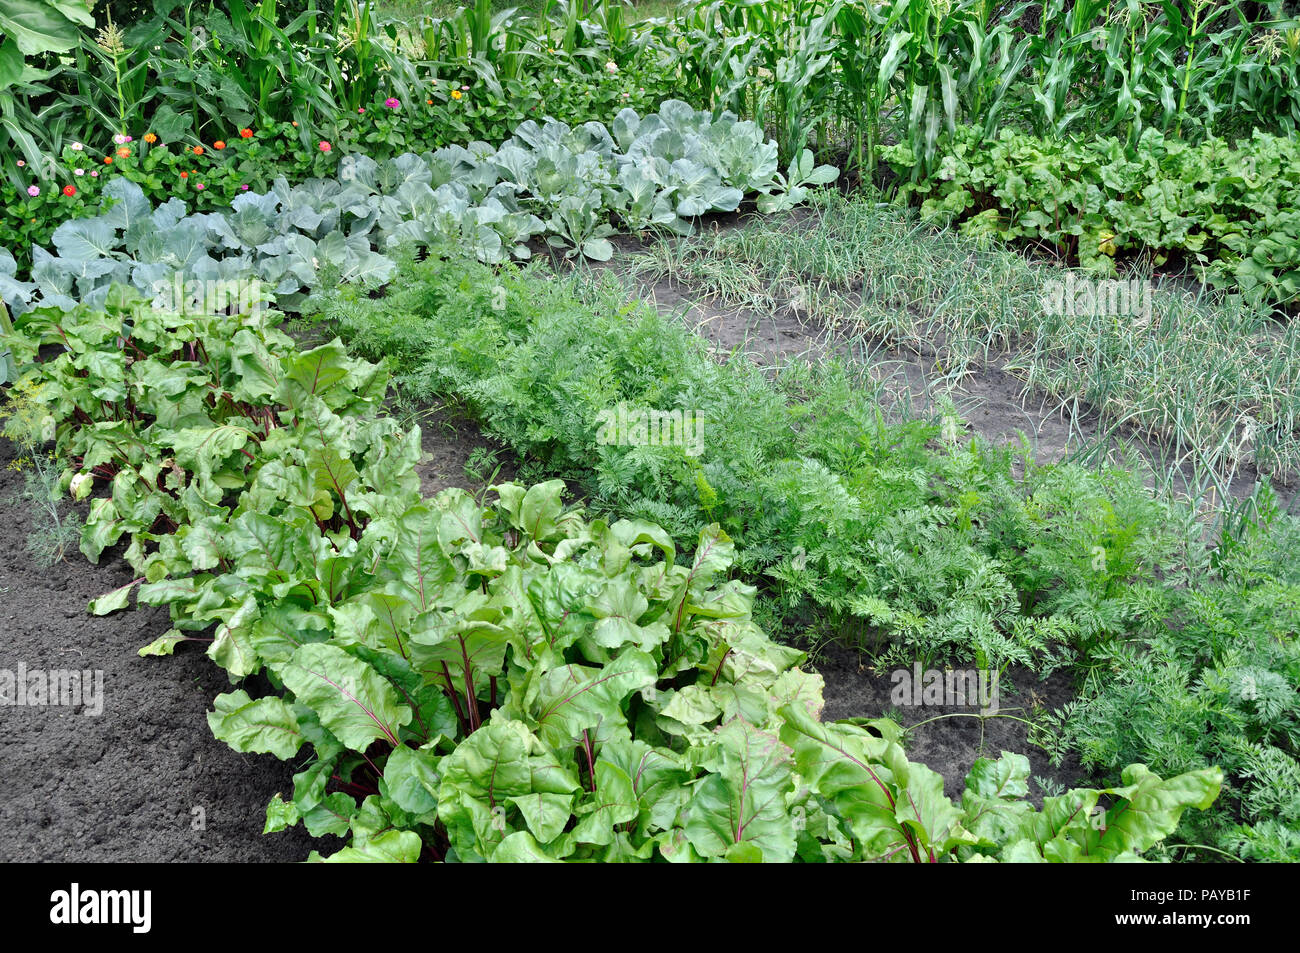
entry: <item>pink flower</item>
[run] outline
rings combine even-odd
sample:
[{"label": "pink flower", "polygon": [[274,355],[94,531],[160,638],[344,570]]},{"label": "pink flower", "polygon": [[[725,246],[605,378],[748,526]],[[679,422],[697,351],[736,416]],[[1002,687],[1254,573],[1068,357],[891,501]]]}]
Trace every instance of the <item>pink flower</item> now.
[{"label": "pink flower", "polygon": [[124,134],[114,134],[113,139],[114,143],[118,145],[122,145],[129,141],[129,137]]},{"label": "pink flower", "polygon": [[206,186],[202,183],[198,183],[195,187],[198,190],[203,190]]},{"label": "pink flower", "polygon": [[320,151],[325,152],[330,152],[332,148],[331,144],[327,141],[323,140],[319,142],[319,147]]},{"label": "pink flower", "polygon": [[32,185],[27,188],[27,192],[29,196],[34,197],[39,196],[40,192],[39,186]]},{"label": "pink flower", "polygon": [[396,98],[391,97],[385,100],[384,105],[391,110],[397,110],[400,106],[400,101]]},{"label": "pink flower", "polygon": [[20,159],[18,160],[17,161],[17,166],[21,168],[26,166],[26,164],[24,160]]},{"label": "pink flower", "polygon": [[243,191],[247,191],[250,187],[246,184],[241,184],[239,188]]},{"label": "pink flower", "polygon": [[74,169],[74,174],[77,176],[83,176],[85,171],[83,167]]},{"label": "pink flower", "polygon": [[97,170],[93,170],[89,173],[93,177],[98,177],[99,175],[99,171]]},{"label": "pink flower", "polygon": [[84,147],[81,142],[73,142],[70,148],[75,151],[82,151]]},{"label": "pink flower", "polygon": [[363,108],[359,108],[358,111],[359,114],[363,114],[365,113],[365,109]]}]

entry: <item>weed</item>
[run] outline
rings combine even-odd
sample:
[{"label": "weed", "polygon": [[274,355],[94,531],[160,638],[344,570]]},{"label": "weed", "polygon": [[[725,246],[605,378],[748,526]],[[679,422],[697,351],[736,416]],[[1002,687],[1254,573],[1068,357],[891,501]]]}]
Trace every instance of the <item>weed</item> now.
[{"label": "weed", "polygon": [[46,449],[51,436],[44,411],[30,382],[20,382],[9,389],[5,402],[0,408],[0,420],[4,421],[3,435],[18,445],[19,454],[8,468],[23,474],[22,488],[9,502],[28,505],[32,527],[26,539],[26,549],[39,566],[48,567],[62,560],[70,548],[75,548],[80,538],[82,521],[78,513],[62,503],[68,488],[61,482],[61,463],[52,451]]}]

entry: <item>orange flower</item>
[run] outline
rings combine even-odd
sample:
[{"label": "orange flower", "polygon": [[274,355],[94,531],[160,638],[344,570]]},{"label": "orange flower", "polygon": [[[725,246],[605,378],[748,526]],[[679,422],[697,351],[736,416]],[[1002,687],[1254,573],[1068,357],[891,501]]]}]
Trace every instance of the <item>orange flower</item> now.
[{"label": "orange flower", "polygon": [[201,155],[205,149],[200,145],[193,147],[193,151],[195,155]]},{"label": "orange flower", "polygon": [[462,98],[462,93],[460,90],[452,89],[451,94],[452,98],[458,100]]},{"label": "orange flower", "polygon": [[180,176],[183,180],[184,179],[188,178],[189,174],[189,173],[185,171],[181,171],[183,172],[180,172]]},{"label": "orange flower", "polygon": [[144,141],[150,144],[157,142],[158,137],[153,132],[147,132],[143,137]]},{"label": "orange flower", "polygon": [[300,125],[297,121],[292,121],[292,126],[296,128]]},{"label": "orange flower", "polygon": [[[251,138],[253,135],[253,130],[249,128],[244,128],[240,130],[240,136],[243,138]],[[295,121],[294,126],[298,125]]]},{"label": "orange flower", "polygon": [[429,105],[433,105],[433,100],[431,99],[427,99],[426,102]]},{"label": "orange flower", "polygon": [[113,160],[112,156],[105,156],[103,160],[105,165],[112,164]]},{"label": "orange flower", "polygon": [[223,150],[226,148],[226,144],[223,140],[218,140],[213,143],[213,147],[218,150]]},{"label": "orange flower", "polygon": [[131,154],[131,150],[127,147],[123,146],[117,150],[117,155],[120,157],[129,157]]}]

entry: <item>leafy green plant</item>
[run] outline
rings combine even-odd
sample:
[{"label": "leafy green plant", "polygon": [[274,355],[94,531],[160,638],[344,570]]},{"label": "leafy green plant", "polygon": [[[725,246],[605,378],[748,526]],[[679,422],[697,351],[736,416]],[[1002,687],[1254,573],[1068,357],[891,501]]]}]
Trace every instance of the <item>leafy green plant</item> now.
[{"label": "leafy green plant", "polygon": [[978,126],[989,140],[1007,126],[1043,137],[1114,135],[1132,146],[1147,128],[1195,141],[1212,136],[1247,136],[1255,129],[1286,135],[1300,118],[1300,25],[1272,3],[1266,13],[1239,2],[1154,6],[1134,0],[1041,0],[1001,6],[984,0],[896,0],[881,4],[823,3],[793,4],[778,0],[716,0],[687,5],[676,20],[674,35],[689,96],[718,110],[727,108],[770,127],[781,145],[783,161],[794,156],[815,126],[817,148],[825,153],[847,144],[852,169],[867,178],[875,171],[876,146],[892,140],[911,149],[907,177],[914,182],[932,174],[947,138],[962,124]]},{"label": "leafy green plant", "polygon": [[23,475],[23,487],[10,503],[26,505],[32,525],[27,538],[27,551],[38,565],[46,567],[62,560],[70,549],[75,547],[80,535],[81,522],[78,514],[65,504],[66,488],[60,484],[58,460],[46,448],[48,436],[44,429],[45,417],[36,391],[27,386],[15,386],[7,390],[5,404],[0,405],[0,420],[4,421],[3,436],[15,442],[19,448],[19,455],[9,466]]},{"label": "leafy green plant", "polygon": [[1099,668],[1086,681],[1083,696],[1050,721],[1055,735],[1049,745],[1060,755],[1066,747],[1076,749],[1086,764],[1106,769],[1139,757],[1156,771],[1183,770],[1210,763],[1221,765],[1231,779],[1219,809],[1190,823],[1184,836],[1193,851],[1200,845],[1257,860],[1297,860],[1295,831],[1300,819],[1295,783],[1300,773],[1300,709],[1295,702],[1300,679],[1294,636],[1300,629],[1300,578],[1295,557],[1300,541],[1298,522],[1283,515],[1267,491],[1227,524],[1211,565],[1192,574],[1188,591],[1171,602],[1168,625],[1146,629],[1142,641],[1102,655]]},{"label": "leafy green plant", "polygon": [[[1004,239],[1043,239],[1075,257],[1094,274],[1116,274],[1115,258],[1128,252],[1153,255],[1158,265],[1174,254],[1186,257],[1204,279],[1217,286],[1240,291],[1252,303],[1286,306],[1300,296],[1300,211],[1300,156],[1293,140],[1259,133],[1235,146],[1213,139],[1194,147],[1148,130],[1131,153],[1115,138],[1082,142],[1037,138],[1006,130],[992,143],[978,130],[963,126],[930,178],[904,187],[903,194],[922,198],[922,217],[928,220],[957,221],[965,234],[992,234]],[[917,159],[910,146],[902,144],[884,148],[882,155],[901,172],[913,168]]]},{"label": "leafy green plant", "polygon": [[[884,345],[933,358],[935,370],[920,397],[938,394],[970,370],[996,368],[1023,382],[1025,397],[1077,415],[1085,407],[1098,414],[1102,433],[1071,424],[1071,441],[1081,448],[1118,446],[1122,427],[1144,434],[1157,485],[1183,491],[1186,467],[1224,498],[1231,480],[1251,467],[1286,483],[1300,466],[1300,326],[1233,298],[1157,275],[1145,280],[1137,267],[1121,282],[1144,290],[1128,307],[1101,302],[1093,291],[1120,286],[1120,281],[1101,280],[952,229],[926,228],[914,210],[886,202],[881,194],[866,191],[847,196],[825,189],[811,194],[807,214],[782,221],[753,220],[733,229],[653,244],[632,263],[638,282],[670,282],[721,307],[740,308],[774,318],[795,306],[813,325],[837,328],[872,348]],[[1050,294],[1073,286],[1099,306],[1064,307]]]},{"label": "leafy green plant", "polygon": [[[56,163],[66,143],[79,141],[108,152],[108,137],[155,135],[174,149],[228,141],[241,129],[291,128],[307,159],[322,139],[344,149],[360,149],[378,159],[476,140],[500,142],[527,118],[546,115],[575,124],[608,117],[627,106],[646,113],[677,93],[676,73],[657,26],[627,23],[617,2],[599,2],[501,17],[484,10],[462,14],[474,20],[465,49],[424,30],[431,47],[406,23],[383,19],[369,3],[283,2],[182,3],[160,0],[147,11],[132,3],[99,4],[97,23],[81,0],[61,4],[27,4],[51,11],[46,20],[10,16],[12,37],[0,44],[0,124],[14,146],[2,156],[9,184],[17,189],[73,185]],[[151,199],[166,200],[178,183],[136,174]],[[273,169],[269,162],[256,170],[267,182],[282,174],[297,182],[296,169]],[[375,121],[391,115],[384,105],[394,100],[404,105],[399,122]],[[553,45],[561,22],[573,45],[557,51]],[[444,32],[461,30],[449,20]]]},{"label": "leafy green plant", "polygon": [[719,113],[728,109],[753,118],[760,126],[773,128],[779,146],[781,162],[794,161],[807,144],[813,127],[824,121],[829,108],[831,51],[838,45],[833,35],[834,21],[842,3],[793,3],[782,0],[747,2],[716,0],[712,2],[684,6],[677,29],[679,54],[690,94]]}]

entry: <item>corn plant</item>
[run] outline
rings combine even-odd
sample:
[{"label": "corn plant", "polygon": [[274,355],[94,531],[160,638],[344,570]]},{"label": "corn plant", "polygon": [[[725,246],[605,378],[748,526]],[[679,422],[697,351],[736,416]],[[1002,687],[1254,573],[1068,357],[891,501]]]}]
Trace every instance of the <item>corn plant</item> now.
[{"label": "corn plant", "polygon": [[336,100],[349,112],[354,112],[372,100],[381,83],[381,74],[392,66],[392,54],[379,39],[380,32],[369,3],[352,0],[336,4],[334,20],[329,30],[318,35],[320,60]]},{"label": "corn plant", "polygon": [[66,53],[76,48],[81,41],[82,28],[94,26],[88,3],[78,0],[57,4],[36,4],[7,0],[0,0],[0,168],[16,186],[23,181],[18,164],[19,157],[35,170],[45,170],[53,163],[49,157],[55,150],[49,147],[49,132],[52,125],[62,126],[67,105],[55,98],[45,107],[31,105],[52,92],[46,82],[58,72],[38,69],[26,58],[46,54]]},{"label": "corn plant", "polygon": [[799,3],[788,0],[716,0],[686,10],[675,27],[687,82],[718,115],[727,108],[745,114],[771,129],[779,144],[782,162],[797,156],[807,142],[813,127],[824,126],[834,112],[834,57],[843,44],[836,33],[836,19],[844,5],[843,1]]},{"label": "corn plant", "polygon": [[717,11],[712,4],[687,7],[675,25],[680,67],[693,101],[712,108],[716,114],[728,109],[743,115],[751,115],[750,96],[755,61],[760,51],[756,35],[747,32],[725,35],[717,29]]},{"label": "corn plant", "polygon": [[531,18],[512,9],[494,11],[490,0],[476,0],[472,7],[458,9],[452,16],[444,18],[427,17],[422,24],[425,57],[441,72],[458,73],[471,70],[496,95],[501,95],[501,83],[518,78],[526,72],[529,60],[538,54],[538,37],[545,30]]}]

